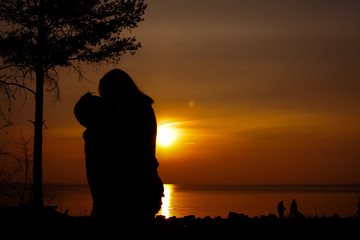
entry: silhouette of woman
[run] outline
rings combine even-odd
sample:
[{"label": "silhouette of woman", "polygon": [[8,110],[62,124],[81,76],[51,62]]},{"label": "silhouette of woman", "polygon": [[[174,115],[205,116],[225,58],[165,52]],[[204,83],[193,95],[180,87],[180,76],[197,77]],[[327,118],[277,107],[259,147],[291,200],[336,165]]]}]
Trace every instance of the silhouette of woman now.
[{"label": "silhouette of woman", "polygon": [[157,124],[155,115],[152,106],[153,100],[139,90],[129,75],[122,70],[114,69],[109,72],[100,80],[99,87],[100,97],[87,92],[75,105],[74,112],[77,119],[86,129],[83,135],[85,142],[85,153],[87,178],[93,201],[93,209],[91,215],[102,218],[119,217],[126,221],[152,220],[161,207],[161,200],[164,191],[163,184],[157,172],[158,162],[155,156]]},{"label": "silhouette of woman", "polygon": [[277,208],[278,206],[278,210],[279,218],[281,219],[283,218],[284,212],[286,209],[282,200],[278,203],[278,204]]},{"label": "silhouette of woman", "polygon": [[298,213],[298,206],[294,198],[293,201],[290,207],[290,213],[289,217],[297,217]]}]

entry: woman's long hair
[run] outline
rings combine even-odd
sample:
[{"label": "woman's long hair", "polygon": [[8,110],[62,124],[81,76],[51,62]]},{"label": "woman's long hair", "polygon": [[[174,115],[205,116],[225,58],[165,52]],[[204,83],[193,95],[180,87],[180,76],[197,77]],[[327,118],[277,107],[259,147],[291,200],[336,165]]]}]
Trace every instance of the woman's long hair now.
[{"label": "woman's long hair", "polygon": [[99,93],[101,97],[112,102],[118,104],[125,103],[138,103],[145,102],[143,103],[149,102],[150,104],[154,102],[149,96],[140,91],[130,76],[125,72],[119,69],[114,69],[106,73],[100,81],[99,84]]}]

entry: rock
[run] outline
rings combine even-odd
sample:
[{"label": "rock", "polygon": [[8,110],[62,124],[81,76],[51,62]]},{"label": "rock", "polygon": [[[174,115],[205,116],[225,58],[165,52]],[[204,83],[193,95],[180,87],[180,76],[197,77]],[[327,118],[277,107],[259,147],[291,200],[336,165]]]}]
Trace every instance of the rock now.
[{"label": "rock", "polygon": [[248,216],[244,214],[241,214],[233,212],[229,212],[228,217],[229,220],[232,221],[246,221],[248,218]]}]

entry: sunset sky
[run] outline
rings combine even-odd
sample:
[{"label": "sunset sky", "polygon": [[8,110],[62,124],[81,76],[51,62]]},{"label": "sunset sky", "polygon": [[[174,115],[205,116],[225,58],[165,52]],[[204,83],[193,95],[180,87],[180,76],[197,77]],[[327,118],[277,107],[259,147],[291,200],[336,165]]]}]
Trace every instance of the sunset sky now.
[{"label": "sunset sky", "polygon": [[[142,44],[142,48],[134,55],[125,55],[117,67],[125,70],[134,80],[140,89],[155,100],[154,108],[160,128],[170,128],[173,139],[167,146],[158,145],[157,157],[160,164],[159,173],[165,183],[210,184],[307,184],[360,183],[360,98],[360,1],[342,0],[270,0],[149,0],[144,20],[133,33]],[[60,83],[61,99],[57,102],[51,94],[46,95],[45,113],[44,148],[43,152],[44,183],[86,183],[82,133],[85,129],[75,120],[73,108],[78,99],[88,91],[97,92],[98,81],[112,66],[95,69],[89,66],[83,66],[89,81],[78,81],[76,73],[62,69]],[[8,130],[8,134],[2,133],[1,145],[9,147],[9,142],[17,141],[21,134],[28,138],[32,137],[32,126],[27,119],[33,119],[33,101],[29,95],[26,104],[19,98],[12,117],[17,124]]]}]

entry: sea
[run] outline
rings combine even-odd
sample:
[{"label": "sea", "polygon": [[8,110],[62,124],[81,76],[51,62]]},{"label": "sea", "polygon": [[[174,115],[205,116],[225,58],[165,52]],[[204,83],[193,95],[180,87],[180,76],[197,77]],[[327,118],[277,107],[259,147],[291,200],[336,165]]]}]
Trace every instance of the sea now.
[{"label": "sea", "polygon": [[[226,218],[230,212],[241,213],[251,217],[273,214],[277,214],[277,204],[283,200],[286,209],[285,216],[289,214],[289,209],[294,198],[297,203],[299,211],[307,217],[330,217],[334,216],[347,217],[351,217],[356,216],[358,203],[360,200],[360,185],[195,185],[165,184],[165,195],[162,200],[162,207],[158,214],[169,218],[174,216],[180,218],[186,216],[193,215],[200,218],[207,217],[219,217]],[[45,194],[44,201],[45,205],[57,206],[58,211],[63,212],[67,211],[70,216],[89,216],[92,208],[92,201],[89,189],[87,185],[44,185]],[[117,207],[115,200],[114,207]],[[138,190],[141,191],[141,185]]]}]

